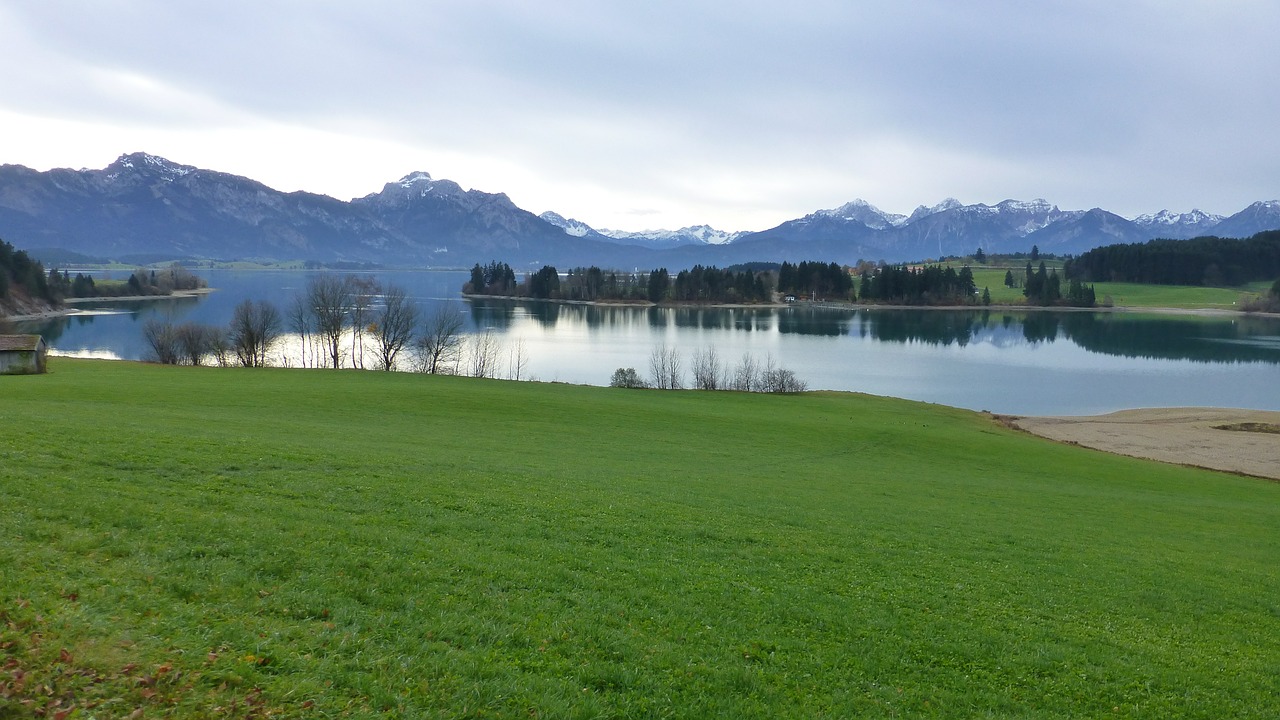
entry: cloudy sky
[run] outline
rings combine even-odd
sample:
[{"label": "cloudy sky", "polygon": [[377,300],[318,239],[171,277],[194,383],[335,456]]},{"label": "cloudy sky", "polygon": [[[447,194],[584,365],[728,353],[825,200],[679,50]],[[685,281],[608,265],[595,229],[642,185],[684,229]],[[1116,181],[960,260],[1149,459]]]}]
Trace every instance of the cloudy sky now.
[{"label": "cloudy sky", "polygon": [[888,211],[904,213],[951,195],[967,203],[1043,197],[1068,210],[1100,206],[1127,216],[1166,209],[1234,213],[1253,201],[1280,198],[1280,4],[1272,0],[790,0],[785,2],[417,0],[218,0],[0,0],[0,162],[36,167],[102,168],[124,152],[145,151],[186,164],[248,176],[282,190],[307,190],[349,200],[417,169],[487,192],[503,192],[530,211],[554,210],[601,228],[636,230],[706,223],[725,230],[755,230],[860,197]]}]

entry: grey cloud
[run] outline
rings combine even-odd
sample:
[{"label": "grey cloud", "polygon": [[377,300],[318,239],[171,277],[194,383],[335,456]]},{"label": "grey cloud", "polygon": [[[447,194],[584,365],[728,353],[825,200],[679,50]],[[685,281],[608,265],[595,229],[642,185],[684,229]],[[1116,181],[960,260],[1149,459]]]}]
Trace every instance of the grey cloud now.
[{"label": "grey cloud", "polygon": [[[1280,142],[1270,128],[1280,102],[1270,88],[1280,54],[1266,30],[1280,25],[1280,11],[1272,3],[1136,2],[1022,3],[982,0],[971,2],[618,3],[394,2],[177,3],[152,1],[83,3],[55,0],[38,4],[0,3],[9,36],[40,59],[35,69],[0,82],[8,109],[126,117],[166,125],[251,117],[328,129],[354,127],[396,142],[504,157],[556,182],[583,180],[625,194],[661,195],[702,183],[701,202],[734,204],[710,179],[784,172],[791,178],[782,198],[760,197],[781,220],[817,208],[817,199],[860,196],[899,212],[949,194],[980,202],[1041,195],[1066,206],[1103,205],[1136,214],[1183,201],[1226,211],[1277,192]],[[134,74],[204,102],[189,108],[131,107],[93,79],[112,72]],[[873,177],[867,172],[895,159],[905,165]],[[567,197],[562,212],[582,215]]]}]

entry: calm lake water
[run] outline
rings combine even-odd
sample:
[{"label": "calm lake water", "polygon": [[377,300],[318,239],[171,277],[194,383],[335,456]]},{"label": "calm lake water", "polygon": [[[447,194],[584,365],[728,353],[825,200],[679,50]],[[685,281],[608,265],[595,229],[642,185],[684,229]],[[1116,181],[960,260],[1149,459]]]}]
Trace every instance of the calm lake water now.
[{"label": "calm lake water", "polygon": [[[527,362],[522,377],[605,386],[616,367],[632,367],[647,377],[650,351],[663,344],[681,353],[687,373],[694,353],[713,346],[723,362],[734,364],[747,352],[792,370],[812,388],[864,392],[1009,414],[1091,414],[1135,407],[1218,406],[1280,410],[1280,320],[1261,318],[1209,318],[1111,313],[907,310],[833,310],[808,308],[726,309],[605,307],[496,300],[464,301],[459,294],[466,272],[378,272],[377,279],[404,287],[426,313],[450,301],[463,316],[466,333],[491,331],[504,343],[503,363],[518,344]],[[81,306],[101,313],[22,325],[19,331],[44,333],[57,354],[142,360],[147,354],[141,326],[153,316],[225,326],[235,305],[246,298],[272,301],[283,311],[306,284],[310,273],[298,271],[199,271],[217,291],[201,298]]]}]

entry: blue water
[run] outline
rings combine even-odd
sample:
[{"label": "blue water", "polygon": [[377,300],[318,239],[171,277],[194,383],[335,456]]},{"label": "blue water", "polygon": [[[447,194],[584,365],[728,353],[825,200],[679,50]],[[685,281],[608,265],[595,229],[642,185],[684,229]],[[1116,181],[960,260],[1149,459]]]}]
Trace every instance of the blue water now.
[{"label": "blue water", "polygon": [[[500,342],[503,374],[514,375],[517,354],[524,360],[521,378],[605,386],[616,367],[632,367],[646,377],[653,348],[665,346],[679,351],[687,374],[694,354],[713,347],[724,364],[734,365],[747,353],[792,370],[813,389],[856,391],[1010,414],[1091,414],[1136,407],[1217,406],[1280,410],[1280,321],[1240,316],[1227,319],[1111,313],[849,310],[812,309],[803,307],[736,309],[591,306],[495,300],[465,301],[459,294],[466,272],[378,272],[376,279],[405,288],[426,314],[447,303],[462,316],[465,334],[489,332]],[[198,271],[217,290],[202,298],[95,306],[103,315],[76,316],[21,328],[45,334],[56,354],[133,359],[146,358],[148,349],[140,331],[147,318],[226,325],[236,304],[247,298],[272,302],[284,312],[311,276],[305,271]],[[299,365],[296,336],[279,349],[277,362]]]}]

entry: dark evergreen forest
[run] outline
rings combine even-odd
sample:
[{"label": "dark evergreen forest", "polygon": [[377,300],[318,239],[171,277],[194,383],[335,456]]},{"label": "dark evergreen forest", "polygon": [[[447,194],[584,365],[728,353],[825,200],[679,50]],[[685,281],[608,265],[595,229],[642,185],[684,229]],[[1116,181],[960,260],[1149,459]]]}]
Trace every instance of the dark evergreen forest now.
[{"label": "dark evergreen forest", "polygon": [[19,292],[30,298],[43,300],[50,303],[56,302],[46,277],[44,269],[40,262],[33,259],[24,251],[18,250],[5,241],[0,240],[0,301],[9,300],[15,292]]},{"label": "dark evergreen forest", "polygon": [[1096,248],[1066,262],[1064,272],[1067,278],[1085,281],[1106,281],[1199,286],[1235,286],[1254,281],[1280,279],[1280,230],[1259,233],[1247,239],[1227,239],[1215,237],[1204,237],[1187,240],[1152,240],[1146,243],[1120,244]]}]

